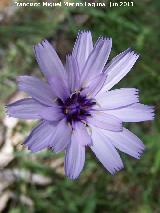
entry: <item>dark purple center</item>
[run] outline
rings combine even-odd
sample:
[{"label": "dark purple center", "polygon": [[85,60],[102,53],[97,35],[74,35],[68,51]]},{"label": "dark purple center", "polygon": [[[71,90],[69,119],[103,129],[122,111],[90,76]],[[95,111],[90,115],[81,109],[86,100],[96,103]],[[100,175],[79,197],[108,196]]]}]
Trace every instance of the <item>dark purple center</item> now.
[{"label": "dark purple center", "polygon": [[63,102],[59,99],[58,98],[58,103],[62,108],[62,110],[66,117],[68,122],[71,123],[73,122],[71,121],[76,121],[85,120],[87,116],[88,116],[92,115],[90,113],[91,108],[97,103],[92,99],[89,99],[84,96],[80,95],[80,93],[75,93],[64,102]]}]

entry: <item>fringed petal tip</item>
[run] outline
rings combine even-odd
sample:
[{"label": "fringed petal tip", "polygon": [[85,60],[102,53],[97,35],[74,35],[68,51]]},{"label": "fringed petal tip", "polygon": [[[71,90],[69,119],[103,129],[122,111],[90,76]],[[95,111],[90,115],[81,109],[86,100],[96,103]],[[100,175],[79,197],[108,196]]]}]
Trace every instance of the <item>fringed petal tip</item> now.
[{"label": "fringed petal tip", "polygon": [[143,108],[146,113],[147,111],[149,116],[150,114],[150,119],[147,120],[151,120],[151,121],[155,119],[155,108],[156,107],[147,105],[141,104],[140,103],[141,106],[139,107],[142,107],[142,110]]},{"label": "fringed petal tip", "polygon": [[107,78],[104,86],[101,92],[103,91],[107,91],[109,90],[123,78],[131,69],[137,60],[139,56],[139,55],[130,48],[129,48],[113,58],[109,63],[105,66],[103,71],[108,73],[108,77]]},{"label": "fringed petal tip", "polygon": [[87,35],[92,36],[91,31],[87,30],[79,30],[77,34],[77,37],[75,43],[73,47],[73,51],[76,47],[77,43],[82,35],[86,34]]},{"label": "fringed petal tip", "polygon": [[136,52],[134,51],[136,50],[134,50],[130,47],[121,53],[119,54],[125,54],[123,53],[127,54],[130,53],[130,54],[135,56],[138,57],[140,56],[140,54]]},{"label": "fringed petal tip", "polygon": [[130,53],[129,51],[131,58],[132,56],[132,61],[133,59],[137,60],[139,58],[140,54],[136,53],[135,51],[131,49]]},{"label": "fringed petal tip", "polygon": [[[38,151],[37,148],[32,148],[32,146],[27,147],[27,146],[24,145],[27,149],[29,151],[33,154],[35,154],[43,150],[40,149]],[[46,148],[44,148],[42,149],[47,150],[47,147],[44,147]]]},{"label": "fringed petal tip", "polygon": [[16,118],[13,113],[10,112],[10,107],[12,106],[12,102],[11,104],[8,104],[4,106],[4,111],[7,116],[8,117],[12,117]]},{"label": "fringed petal tip", "polygon": [[76,175],[73,173],[69,174],[71,173],[66,172],[66,168],[64,168],[64,171],[66,176],[69,180],[74,181],[78,179],[80,177],[81,173]]},{"label": "fringed petal tip", "polygon": [[[24,141],[21,145],[25,148],[24,149],[28,150],[29,151],[34,154],[41,151],[43,150],[41,149],[48,149],[46,148],[48,147],[42,147],[44,148],[40,149],[35,148],[34,145],[30,144],[28,144],[28,143]],[[49,149],[49,146],[48,148]]]},{"label": "fringed petal tip", "polygon": [[[133,50],[134,49],[129,48],[129,49],[126,53],[125,55],[128,55],[128,62],[133,63],[135,63],[138,59],[140,56],[141,55]],[[126,64],[126,66],[127,66],[127,65]]]},{"label": "fringed petal tip", "polygon": [[[100,36],[97,40],[95,44],[95,47],[101,43],[98,42],[104,42],[102,43],[108,45],[108,49],[110,47],[111,49],[112,45],[112,39],[113,38],[109,37]],[[109,52],[110,52],[110,51],[109,50]]]},{"label": "fringed petal tip", "polygon": [[73,176],[68,176],[66,175],[68,179],[72,181],[76,181],[79,177],[81,175],[74,177],[75,176],[71,177]]},{"label": "fringed petal tip", "polygon": [[58,154],[64,151],[65,150],[59,150],[54,147],[54,146],[50,146],[47,148],[56,154]]},{"label": "fringed petal tip", "polygon": [[11,104],[8,104],[4,106],[4,111],[7,116],[7,117],[11,117],[13,115],[10,115],[8,108],[10,105]]},{"label": "fringed petal tip", "polygon": [[77,37],[81,35],[82,34],[86,34],[84,33],[88,34],[91,34],[91,31],[87,30],[79,30],[77,34]]},{"label": "fringed petal tip", "polygon": [[44,47],[40,41],[39,43],[38,43],[35,45],[33,47],[34,52],[37,57],[37,51],[42,48],[44,48]]},{"label": "fringed petal tip", "polygon": [[34,44],[33,47],[34,51],[37,46],[38,48],[41,47],[43,47],[48,44],[49,44],[48,40],[46,39],[41,40],[39,43],[38,42],[35,46]]},{"label": "fringed petal tip", "polygon": [[139,103],[139,91],[140,93],[139,89],[135,88],[133,88],[133,94],[135,97],[135,103]]},{"label": "fringed petal tip", "polygon": [[106,41],[111,41],[112,43],[112,38],[111,37],[99,36],[96,42],[96,44],[99,40]]},{"label": "fringed petal tip", "polygon": [[78,63],[78,64],[80,71],[81,73],[84,67],[85,63],[93,49],[93,45],[91,32],[89,31],[80,31],[77,36],[75,43],[73,47],[72,55],[74,55]]},{"label": "fringed petal tip", "polygon": [[53,138],[55,133],[56,125],[50,125],[50,123],[43,121],[40,124],[35,127],[32,131],[26,138],[24,142],[24,144],[27,148],[29,150],[33,153],[38,152],[44,149],[48,148]]},{"label": "fringed petal tip", "polygon": [[52,46],[48,40],[47,39],[43,39],[41,42],[34,46],[38,46],[39,44],[40,48],[42,45],[43,48],[48,47],[52,48]]},{"label": "fringed petal tip", "polygon": [[155,107],[153,106],[149,106],[149,108],[152,114],[154,120],[155,116]]},{"label": "fringed petal tip", "polygon": [[47,39],[45,39],[41,41],[41,45],[43,46],[44,44],[48,44],[49,43]]},{"label": "fringed petal tip", "polygon": [[113,168],[113,170],[108,171],[110,172],[112,176],[116,175],[116,173],[122,170],[123,168],[124,170],[124,165],[123,164],[117,167]]},{"label": "fringed petal tip", "polygon": [[135,159],[138,160],[140,160],[140,159],[142,156],[145,150],[145,147],[143,143],[141,144],[141,148],[139,148],[139,150],[133,155],[135,156],[131,156]]},{"label": "fringed petal tip", "polygon": [[32,146],[23,145],[27,148],[27,150],[34,154],[40,151],[43,151],[41,150],[37,150],[33,148],[32,147]]},{"label": "fringed petal tip", "polygon": [[134,51],[130,46],[129,48],[128,48],[124,51],[122,53],[126,52],[124,53],[126,53]]},{"label": "fringed petal tip", "polygon": [[69,52],[66,56],[66,60],[69,60],[67,59],[71,57],[74,56],[70,53]]},{"label": "fringed petal tip", "polygon": [[143,153],[144,153],[145,147],[144,148],[136,154],[138,155],[133,158],[136,158],[138,160],[141,158]]}]

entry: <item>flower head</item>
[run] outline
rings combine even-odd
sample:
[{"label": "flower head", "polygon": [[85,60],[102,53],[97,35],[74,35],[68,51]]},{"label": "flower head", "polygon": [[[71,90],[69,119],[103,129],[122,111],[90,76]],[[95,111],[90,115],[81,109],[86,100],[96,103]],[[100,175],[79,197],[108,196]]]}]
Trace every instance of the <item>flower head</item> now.
[{"label": "flower head", "polygon": [[65,151],[65,174],[71,179],[77,178],[83,168],[85,160],[85,149],[88,145],[99,160],[108,171],[113,174],[123,168],[123,164],[117,149],[134,157],[139,159],[144,149],[144,145],[138,137],[122,126],[122,122],[138,122],[154,119],[153,107],[147,106],[139,103],[138,90],[134,88],[127,88],[117,89],[110,91],[111,88],[116,84],[129,72],[139,56],[130,49],[126,50],[115,57],[108,63],[107,62],[111,50],[112,42],[111,38],[106,38],[100,37],[97,41],[95,45],[93,45],[91,33],[83,31],[79,33],[73,49],[72,53],[66,57],[66,63],[64,67],[56,52],[46,39],[34,47],[36,58],[42,72],[46,78],[47,82],[41,80],[35,77],[27,76],[22,76],[18,77],[18,83],[19,89],[29,94],[30,98],[22,99],[14,103],[7,105],[7,111],[10,116],[22,119],[40,119],[39,125],[33,129],[31,133],[26,139],[24,143],[32,152],[36,152],[45,148],[49,148],[56,152]]}]

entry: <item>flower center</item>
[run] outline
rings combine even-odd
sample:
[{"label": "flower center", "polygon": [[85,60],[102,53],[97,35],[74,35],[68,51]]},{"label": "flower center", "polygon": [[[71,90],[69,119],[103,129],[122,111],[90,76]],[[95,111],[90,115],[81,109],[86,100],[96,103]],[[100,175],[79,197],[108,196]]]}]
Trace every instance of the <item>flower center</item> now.
[{"label": "flower center", "polygon": [[64,102],[63,102],[59,99],[58,98],[58,103],[62,108],[62,110],[65,115],[68,122],[72,124],[73,121],[78,121],[82,120],[85,121],[87,116],[91,116],[90,112],[91,108],[97,103],[93,100],[95,99],[87,99],[87,97],[85,96],[83,96],[79,93],[74,93]]}]

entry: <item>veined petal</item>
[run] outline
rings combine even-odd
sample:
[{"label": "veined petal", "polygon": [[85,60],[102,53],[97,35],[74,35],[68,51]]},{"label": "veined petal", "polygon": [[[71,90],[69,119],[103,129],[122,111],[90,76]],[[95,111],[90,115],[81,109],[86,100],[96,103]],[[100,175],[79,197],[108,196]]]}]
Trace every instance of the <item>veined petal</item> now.
[{"label": "veined petal", "polygon": [[66,94],[68,95],[69,93],[67,85],[67,77],[66,72],[62,63],[53,47],[50,44],[47,40],[45,40],[41,42],[41,44],[36,45],[34,48],[37,61],[42,71],[49,83],[51,87],[54,94],[60,98],[64,100],[66,98]]},{"label": "veined petal", "polygon": [[131,69],[137,60],[139,56],[139,55],[135,53],[129,49],[127,49],[127,50],[119,54],[119,55],[112,59],[112,61],[106,67],[103,71],[108,73],[106,81],[103,88],[102,88],[101,92],[107,91],[109,90],[123,78]]},{"label": "veined petal", "polygon": [[18,84],[18,86],[20,90],[25,92],[29,94],[31,97],[35,99],[41,103],[45,105],[52,106],[54,104],[54,100],[56,97],[54,93],[51,90],[50,86],[43,81],[35,77],[29,76],[20,76],[17,78]]},{"label": "veined petal", "polygon": [[[127,49],[116,56],[108,63],[106,65],[104,69],[104,71],[108,71],[109,72],[113,70],[110,69],[112,68],[118,63],[116,62],[121,62],[119,61],[124,62],[126,59],[127,58],[123,56],[125,56],[129,53],[133,51],[131,50],[133,49],[129,48]],[[109,67],[111,68],[108,70],[107,69]]]},{"label": "veined petal", "polygon": [[74,131],[71,138],[71,142],[68,146],[65,153],[65,165],[64,163],[65,169],[65,173],[70,179],[74,179],[78,178],[79,175],[83,168],[85,160],[85,146],[83,146],[78,142],[79,138],[77,138],[77,133],[76,135]]},{"label": "veined petal", "polygon": [[92,129],[92,135],[93,145],[91,146],[90,147],[96,156],[103,165],[112,175],[123,168],[123,163],[117,151],[112,144],[108,138],[101,133],[100,134],[98,129],[97,131],[94,127],[94,129]]},{"label": "veined petal", "polygon": [[94,48],[85,64],[82,74],[81,81],[83,86],[84,85],[85,87],[86,82],[87,82],[91,79],[96,76],[100,73],[101,73],[107,61],[111,50],[112,42],[111,38],[100,38],[96,43]]},{"label": "veined petal", "polygon": [[121,120],[114,116],[106,113],[93,111],[92,114],[92,116],[87,118],[88,125],[89,124],[95,126],[99,128],[100,128],[116,132],[118,131],[122,131],[122,124]]},{"label": "veined petal", "polygon": [[139,159],[144,150],[144,145],[140,139],[134,134],[125,128],[124,127],[122,132],[117,132],[115,133],[110,131],[104,130],[102,130],[102,131],[106,137],[108,137],[113,145],[118,149],[123,152],[135,158]]},{"label": "veined petal", "polygon": [[85,88],[84,89],[81,93],[82,94],[89,96],[87,97],[92,97],[96,96],[103,86],[104,83],[106,79],[106,73],[100,73],[99,75],[92,79],[87,83]]},{"label": "veined petal", "polygon": [[60,121],[57,126],[54,137],[51,142],[50,145],[51,148],[56,152],[60,152],[64,150],[70,142],[71,140],[71,134],[72,130],[70,126],[68,125],[67,124],[65,119],[64,119]]},{"label": "veined petal", "polygon": [[138,90],[134,88],[120,88],[122,89],[117,89],[101,93],[99,96],[99,93],[96,97],[96,99],[99,105],[104,109],[111,109],[118,108],[133,104],[139,102]]},{"label": "veined petal", "polygon": [[139,122],[143,121],[152,120],[154,119],[154,108],[151,106],[144,105],[144,104],[137,103],[135,104],[134,104],[124,107],[111,110],[106,110],[105,112],[108,114],[115,116],[124,122]]},{"label": "veined petal", "polygon": [[56,124],[58,123],[51,123],[43,121],[38,126],[34,128],[30,134],[26,139],[24,143],[28,148],[30,150],[33,152],[37,152],[41,150],[49,147],[50,142],[54,136],[56,128]]},{"label": "veined petal", "polygon": [[47,40],[45,40],[40,43],[34,46],[35,55],[38,63],[42,72],[46,78],[47,79],[48,79],[49,81],[50,77],[58,76],[62,78],[63,80],[66,76],[64,75],[66,75],[64,67],[59,57],[54,49],[51,45]]},{"label": "veined petal", "polygon": [[82,72],[84,65],[93,49],[93,45],[91,32],[89,31],[81,31],[78,35],[77,39],[74,46],[72,54],[76,59],[77,60],[80,72]]},{"label": "veined petal", "polygon": [[78,89],[79,89],[80,85],[80,77],[79,68],[77,62],[77,60],[71,55],[70,55],[66,57],[66,67],[68,79],[68,85],[70,89],[71,93]]},{"label": "veined petal", "polygon": [[73,133],[72,134],[76,135],[76,142],[82,145],[83,146],[91,145],[92,144],[91,137],[88,132],[87,129],[87,127],[81,122],[76,122],[74,125]]},{"label": "veined petal", "polygon": [[44,119],[44,120],[53,121],[57,121],[61,120],[64,116],[62,113],[62,111],[60,107],[57,107],[59,106],[55,104],[55,106],[50,107],[46,107],[39,111],[39,113],[40,117]]},{"label": "veined petal", "polygon": [[39,114],[40,111],[45,109],[46,107],[35,100],[31,98],[25,98],[27,99],[22,99],[15,102],[7,105],[7,114],[12,117],[23,119],[41,119],[40,115]]},{"label": "veined petal", "polygon": [[56,76],[54,77],[52,77],[48,80],[52,90],[55,95],[56,93],[56,96],[63,100],[64,100],[68,99],[66,98],[69,97],[70,94],[68,86],[60,77]]}]

